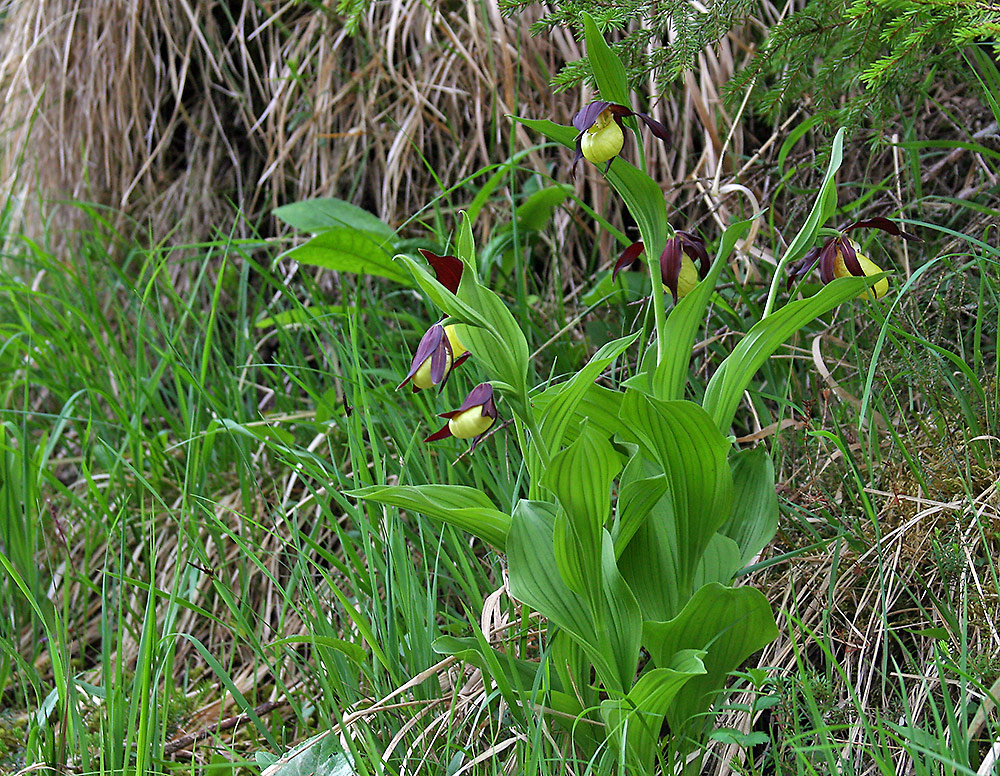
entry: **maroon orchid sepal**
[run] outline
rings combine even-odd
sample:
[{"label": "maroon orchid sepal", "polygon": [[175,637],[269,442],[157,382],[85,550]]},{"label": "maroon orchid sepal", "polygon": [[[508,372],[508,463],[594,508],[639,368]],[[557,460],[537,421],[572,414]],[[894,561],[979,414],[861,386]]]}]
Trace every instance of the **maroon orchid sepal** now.
[{"label": "maroon orchid sepal", "polygon": [[464,267],[464,263],[458,258],[450,255],[441,256],[420,247],[419,252],[427,260],[434,272],[437,280],[453,294],[457,293]]},{"label": "maroon orchid sepal", "polygon": [[470,449],[474,449],[494,424],[498,416],[492,384],[482,383],[473,388],[457,410],[441,413],[438,417],[447,418],[448,422],[438,431],[425,438],[426,443],[452,436],[462,439],[472,439],[472,445]]}]

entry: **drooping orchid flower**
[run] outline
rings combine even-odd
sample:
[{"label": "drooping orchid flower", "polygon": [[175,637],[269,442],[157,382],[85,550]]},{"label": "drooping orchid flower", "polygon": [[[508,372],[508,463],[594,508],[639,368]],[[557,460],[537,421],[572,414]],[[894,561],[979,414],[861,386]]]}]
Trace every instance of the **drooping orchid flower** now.
[{"label": "drooping orchid flower", "polygon": [[[881,216],[853,222],[840,229],[837,235],[828,238],[822,246],[813,248],[789,267],[787,284],[789,288],[796,279],[805,275],[819,263],[821,281],[825,284],[837,278],[853,276],[862,277],[880,274],[884,271],[860,251],[858,243],[847,237],[848,233],[858,228],[873,227],[908,241],[922,241],[918,236],[905,232],[891,220]],[[889,285],[887,278],[882,278],[873,287],[860,293],[857,298],[879,299],[887,293]]]},{"label": "drooping orchid flower", "polygon": [[410,369],[403,381],[397,386],[397,390],[410,382],[414,392],[444,384],[453,370],[469,357],[469,353],[458,339],[454,326],[443,326],[438,323],[430,327],[422,338],[412,360]]},{"label": "drooping orchid flower", "polygon": [[[700,278],[708,272],[710,261],[704,242],[698,235],[683,231],[675,231],[674,237],[668,239],[660,258],[661,277],[664,288],[670,292],[675,304],[696,286]],[[624,250],[616,263],[613,272],[613,279],[623,269],[632,265],[644,251],[644,244],[637,241]],[[694,265],[694,259],[700,263],[700,270]]]},{"label": "drooping orchid flower", "polygon": [[441,413],[439,417],[447,418],[448,422],[438,431],[426,438],[427,443],[451,436],[461,439],[472,439],[472,450],[495,423],[498,416],[492,384],[482,383],[472,389],[457,410]]},{"label": "drooping orchid flower", "polygon": [[624,144],[624,127],[622,118],[632,116],[638,117],[652,131],[655,136],[669,145],[671,140],[670,132],[665,126],[645,113],[634,111],[624,106],[604,101],[596,101],[587,105],[574,116],[573,125],[579,133],[576,139],[576,150],[570,170],[575,175],[576,165],[582,157],[598,165],[607,162],[609,169],[612,159],[621,152]]}]

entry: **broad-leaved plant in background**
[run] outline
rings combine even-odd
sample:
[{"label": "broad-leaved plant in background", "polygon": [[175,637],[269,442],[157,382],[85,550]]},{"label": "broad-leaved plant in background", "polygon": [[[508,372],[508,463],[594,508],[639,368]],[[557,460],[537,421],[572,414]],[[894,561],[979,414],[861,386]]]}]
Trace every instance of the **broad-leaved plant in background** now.
[{"label": "broad-leaved plant in background", "polygon": [[[576,152],[575,160],[593,162],[629,208],[642,240],[626,250],[616,271],[643,258],[651,278],[655,335],[637,373],[616,388],[597,381],[626,351],[643,346],[638,333],[607,343],[570,379],[540,389],[529,385],[529,347],[520,325],[500,297],[480,282],[470,218],[460,224],[455,258],[425,253],[431,268],[406,254],[396,257],[446,318],[427,331],[404,381],[419,389],[440,385],[467,350],[489,380],[475,387],[460,407],[441,414],[448,420],[429,440],[452,436],[477,442],[507,418],[527,464],[528,494],[510,513],[497,508],[480,489],[438,484],[375,486],[351,492],[353,497],[416,511],[474,534],[506,557],[510,594],[548,622],[539,657],[532,660],[495,650],[481,635],[439,638],[435,649],[476,663],[523,713],[541,713],[570,734],[567,738],[584,756],[610,757],[631,774],[652,773],[658,762],[698,770],[703,745],[713,726],[713,708],[731,672],[778,635],[771,607],[759,589],[733,584],[737,574],[756,558],[776,532],[778,509],[772,464],[763,447],[737,450],[728,432],[744,391],[762,363],[798,329],[845,301],[883,291],[884,275],[842,236],[863,224],[894,231],[887,219],[852,225],[821,249],[812,245],[837,206],[834,177],[842,158],[843,132],[834,141],[830,165],[810,215],[780,261],[761,321],[752,327],[709,380],[701,405],[684,399],[692,349],[722,268],[751,222],[733,223],[721,236],[712,262],[701,239],[670,227],[661,187],[643,171],[639,118],[658,138],[667,139],[666,129],[648,115],[632,112],[623,67],[589,17],[585,17],[587,52],[602,98],[579,112],[572,128],[544,120],[516,120]],[[801,272],[820,261],[825,285],[813,296],[774,308],[787,265]],[[639,147],[638,167],[623,159],[624,127],[632,129]],[[665,289],[676,301],[668,317]]]}]

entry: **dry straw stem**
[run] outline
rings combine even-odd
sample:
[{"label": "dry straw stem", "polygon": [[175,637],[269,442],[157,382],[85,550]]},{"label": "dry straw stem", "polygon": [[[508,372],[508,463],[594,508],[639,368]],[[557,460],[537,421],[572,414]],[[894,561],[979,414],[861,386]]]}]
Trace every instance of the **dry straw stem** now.
[{"label": "dry straw stem", "polygon": [[[516,132],[516,148],[535,142],[506,118],[505,114],[556,115],[546,78],[566,56],[550,40],[528,36],[529,18],[503,20],[492,0],[449,7],[409,0],[372,4],[355,37],[349,37],[334,13],[304,3],[245,0],[66,0],[8,0],[3,4],[0,127],[4,141],[0,162],[0,182],[13,196],[24,229],[37,236],[52,201],[83,200],[124,212],[111,220],[120,229],[136,222],[157,241],[188,242],[209,237],[239,209],[251,223],[237,226],[245,237],[256,219],[273,207],[307,197],[334,196],[349,199],[398,226],[441,191],[477,169],[506,159],[510,132]],[[69,207],[54,213],[54,232],[83,222]]]}]

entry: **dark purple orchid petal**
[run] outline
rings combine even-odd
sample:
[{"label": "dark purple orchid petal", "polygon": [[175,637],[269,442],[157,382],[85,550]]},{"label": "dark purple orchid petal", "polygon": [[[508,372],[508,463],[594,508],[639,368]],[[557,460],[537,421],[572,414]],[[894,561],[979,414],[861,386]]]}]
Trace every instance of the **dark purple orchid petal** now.
[{"label": "dark purple orchid petal", "polygon": [[[491,417],[496,417],[496,410],[494,399],[493,386],[489,383],[481,383],[473,388],[466,397],[463,403],[452,415],[465,411],[479,405],[483,405],[484,409],[484,416],[489,414],[486,410],[488,405],[493,408]],[[442,413],[441,417],[446,416]]]},{"label": "dark purple orchid petal", "polygon": [[908,241],[915,241],[922,242],[922,238],[904,231],[894,222],[887,218],[879,216],[874,218],[854,222],[844,227],[841,231],[846,233],[854,229],[866,227],[872,227],[880,229],[887,232],[891,235],[901,237]]},{"label": "dark purple orchid petal", "polygon": [[822,284],[827,284],[831,282],[835,279],[834,268],[837,255],[837,241],[833,238],[829,238],[822,246],[819,257],[819,265],[821,280]]},{"label": "dark purple orchid petal", "polygon": [[665,142],[668,148],[671,148],[672,137],[670,132],[665,125],[654,119],[647,114],[635,111],[634,115],[640,118],[643,122],[652,132],[657,138]]},{"label": "dark purple orchid petal", "polygon": [[681,268],[682,256],[682,246],[680,238],[676,236],[667,240],[666,245],[660,259],[661,275],[662,282],[671,292],[675,305],[678,301],[678,280]]},{"label": "dark purple orchid petal", "polygon": [[848,271],[854,276],[859,277],[864,277],[865,273],[857,257],[857,253],[854,247],[848,239],[842,237],[836,239],[838,250]]},{"label": "dark purple orchid petal", "polygon": [[791,264],[787,270],[788,275],[785,289],[789,289],[795,280],[809,273],[814,267],[820,256],[821,251],[821,247],[814,247],[807,252],[802,258]]},{"label": "dark purple orchid petal", "polygon": [[691,258],[693,262],[697,261],[700,265],[699,270],[700,277],[705,277],[709,271],[711,262],[704,242],[700,236],[682,231],[677,231],[676,235],[681,241],[684,252]]},{"label": "dark purple orchid petal", "polygon": [[[432,380],[436,384],[440,381],[440,377],[434,378],[434,362],[433,357],[437,355],[437,351],[443,351],[442,340],[447,341],[444,328],[439,324],[435,324],[426,331],[421,340],[411,363],[410,370],[396,390],[400,389],[409,382],[428,358],[432,358],[431,369]],[[414,386],[414,392],[421,390]]]},{"label": "dark purple orchid petal", "polygon": [[453,256],[440,256],[428,250],[422,248],[418,250],[429,263],[434,271],[437,279],[443,286],[453,293],[457,293],[464,265],[461,260]]},{"label": "dark purple orchid petal", "polygon": [[452,355],[450,343],[447,336],[443,336],[439,345],[433,352],[431,356],[431,365],[430,372],[431,380],[434,385],[443,385],[449,373],[449,366]]},{"label": "dark purple orchid petal", "polygon": [[626,248],[621,254],[613,269],[612,278],[614,281],[621,270],[631,267],[644,250],[644,246],[642,242],[635,242]]},{"label": "dark purple orchid petal", "polygon": [[435,441],[452,436],[449,424],[447,422],[442,428],[424,439],[425,442],[430,442]]},{"label": "dark purple orchid petal", "polygon": [[587,105],[575,114],[572,121],[573,126],[581,133],[589,129],[596,121],[599,115],[606,109],[614,104],[604,101],[596,101]]},{"label": "dark purple orchid petal", "polygon": [[579,137],[576,142],[576,150],[571,165],[571,178],[575,179],[576,169],[577,165],[583,157],[582,149]]}]

